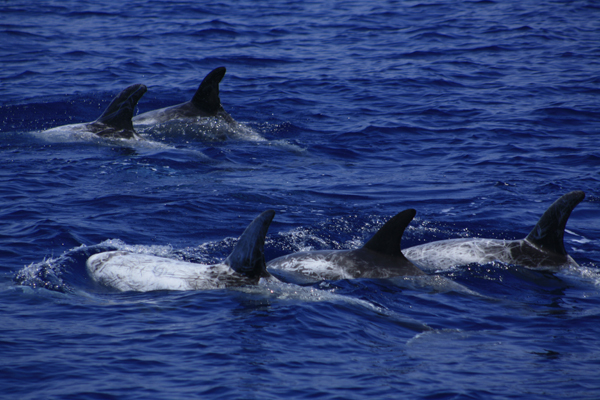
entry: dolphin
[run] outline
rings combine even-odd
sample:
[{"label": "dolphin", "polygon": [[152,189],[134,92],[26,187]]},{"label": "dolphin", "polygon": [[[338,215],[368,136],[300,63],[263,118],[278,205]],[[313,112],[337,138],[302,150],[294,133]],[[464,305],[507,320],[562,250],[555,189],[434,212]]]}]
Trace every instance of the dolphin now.
[{"label": "dolphin", "polygon": [[414,209],[408,209],[401,212],[392,218],[362,247],[354,250],[336,250],[304,251],[283,256],[272,260],[267,263],[267,269],[276,276],[286,275],[290,277],[303,278],[304,282],[312,282],[322,280],[335,280],[361,278],[389,278],[399,276],[422,276],[426,274],[407,259],[401,251],[401,240],[404,230],[417,213]]},{"label": "dolphin", "polygon": [[267,210],[254,219],[248,226],[240,237],[231,254],[221,263],[209,265],[187,262],[149,255],[132,253],[124,251],[112,251],[95,254],[87,259],[86,266],[87,271],[92,280],[103,286],[121,291],[130,291],[145,292],[159,290],[204,290],[257,284],[261,277],[266,278],[270,276],[266,269],[264,253],[264,244],[266,233],[275,214],[274,210]]},{"label": "dolphin", "polygon": [[475,238],[453,239],[432,242],[404,249],[404,255],[414,263],[426,271],[446,269],[452,267],[471,264],[471,263],[484,264],[496,261],[521,266],[526,268],[553,272],[569,266],[577,266],[576,262],[569,256],[565,249],[563,240],[566,223],[573,209],[584,199],[585,195],[583,191],[574,191],[564,195],[554,202],[545,212],[525,239],[517,240],[506,240]]},{"label": "dolphin", "polygon": [[219,85],[226,72],[226,67],[218,67],[210,72],[201,83],[193,97],[190,101],[164,108],[143,113],[138,115],[133,118],[134,125],[152,125],[178,119],[188,119],[202,117],[217,117],[229,122],[234,122],[233,118],[226,112],[221,104],[219,93]]},{"label": "dolphin", "polygon": [[87,123],[73,124],[52,128],[44,132],[60,131],[64,130],[82,132],[89,132],[97,135],[101,137],[131,139],[138,138],[133,126],[132,121],[135,106],[148,89],[144,84],[134,84],[121,91],[113,100],[98,119],[92,122]]}]

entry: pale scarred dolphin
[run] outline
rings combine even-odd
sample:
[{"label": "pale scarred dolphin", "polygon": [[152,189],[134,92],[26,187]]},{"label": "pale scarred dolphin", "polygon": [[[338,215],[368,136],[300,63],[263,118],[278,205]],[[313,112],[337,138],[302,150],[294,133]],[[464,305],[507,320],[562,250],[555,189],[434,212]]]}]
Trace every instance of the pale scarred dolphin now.
[{"label": "pale scarred dolphin", "polygon": [[66,125],[44,131],[50,133],[57,131],[88,132],[101,137],[130,139],[137,138],[132,122],[133,113],[136,106],[141,97],[146,93],[147,89],[145,85],[141,84],[136,84],[128,87],[119,93],[113,100],[98,119],[92,122]]},{"label": "pale scarred dolphin", "polygon": [[421,276],[426,274],[405,257],[401,250],[401,240],[404,230],[417,213],[413,208],[401,212],[392,218],[362,247],[354,250],[326,250],[297,252],[271,260],[267,264],[267,269],[276,276],[287,275],[307,281],[332,280],[363,278],[389,278],[399,276]]},{"label": "pale scarred dolphin", "polygon": [[261,277],[270,277],[266,269],[264,253],[264,244],[266,233],[275,214],[274,210],[268,210],[256,217],[245,230],[229,256],[221,263],[209,265],[187,262],[156,256],[120,251],[114,251],[99,253],[92,256],[86,262],[87,272],[94,281],[102,286],[122,291],[136,291],[143,292],[159,290],[198,290],[213,289],[251,285],[256,285]]},{"label": "pale scarred dolphin", "polygon": [[180,104],[139,114],[133,118],[134,125],[152,125],[180,119],[192,119],[208,117],[215,117],[220,118],[228,122],[234,122],[233,118],[226,112],[221,104],[219,93],[219,85],[226,72],[226,67],[218,67],[210,72],[201,83],[196,92],[191,100]]},{"label": "pale scarred dolphin", "polygon": [[563,239],[567,221],[573,209],[584,199],[585,195],[583,191],[574,191],[564,195],[554,202],[545,212],[525,239],[519,240],[506,240],[475,238],[453,239],[432,242],[408,248],[403,250],[405,256],[414,263],[426,271],[443,270],[453,267],[475,263],[484,264],[496,261],[538,270],[555,271],[568,266],[577,266],[576,262],[571,258],[565,249]]}]

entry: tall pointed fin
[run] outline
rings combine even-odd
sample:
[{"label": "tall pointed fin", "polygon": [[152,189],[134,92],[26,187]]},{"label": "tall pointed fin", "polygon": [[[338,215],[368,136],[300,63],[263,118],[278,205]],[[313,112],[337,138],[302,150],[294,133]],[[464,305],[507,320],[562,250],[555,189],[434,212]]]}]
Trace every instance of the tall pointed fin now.
[{"label": "tall pointed fin", "polygon": [[219,84],[224,76],[226,71],[226,67],[218,67],[209,73],[204,79],[197,90],[191,101],[196,107],[212,115],[216,115],[222,108],[219,93]]},{"label": "tall pointed fin", "polygon": [[401,239],[406,228],[416,214],[415,209],[408,209],[399,213],[388,221],[363,247],[364,248],[377,252],[393,256],[404,257],[401,251]]},{"label": "tall pointed fin", "polygon": [[563,240],[565,227],[568,219],[573,209],[584,199],[585,195],[583,191],[574,191],[564,195],[557,200],[547,209],[538,222],[526,238],[526,240],[530,242],[539,248],[562,255],[567,255]]},{"label": "tall pointed fin", "polygon": [[128,87],[119,93],[102,114],[96,121],[102,123],[119,130],[134,130],[132,120],[134,109],[138,102],[147,90],[146,86],[142,84],[136,84]]},{"label": "tall pointed fin", "polygon": [[264,254],[264,243],[266,234],[275,214],[274,210],[267,210],[253,220],[240,237],[238,242],[232,252],[224,262],[228,265],[235,271],[257,280],[262,276],[268,276]]}]

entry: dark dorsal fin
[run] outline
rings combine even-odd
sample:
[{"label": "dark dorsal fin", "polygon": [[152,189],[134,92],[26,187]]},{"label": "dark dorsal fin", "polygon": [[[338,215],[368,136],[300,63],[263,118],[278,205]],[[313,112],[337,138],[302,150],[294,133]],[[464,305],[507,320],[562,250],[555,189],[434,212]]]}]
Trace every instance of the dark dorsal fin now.
[{"label": "dark dorsal fin", "polygon": [[119,93],[96,121],[102,123],[118,130],[134,130],[132,120],[134,109],[141,97],[146,93],[147,89],[145,85],[141,84],[136,84],[128,87]]},{"label": "dark dorsal fin", "polygon": [[416,214],[415,209],[408,209],[399,213],[388,221],[363,247],[372,251],[393,256],[399,256],[404,257],[401,251],[401,239],[406,228]]},{"label": "dark dorsal fin", "polygon": [[226,71],[226,67],[218,67],[209,73],[204,79],[197,90],[191,101],[199,109],[211,115],[216,115],[222,108],[219,93],[219,84],[224,76]]},{"label": "dark dorsal fin", "polygon": [[538,222],[526,238],[527,241],[544,250],[562,255],[567,255],[563,241],[565,227],[568,219],[573,209],[584,199],[585,195],[583,191],[574,191],[564,195],[557,200],[547,209]]},{"label": "dark dorsal fin", "polygon": [[232,252],[227,258],[224,263],[228,265],[237,272],[257,280],[262,276],[269,276],[266,267],[264,252],[264,245],[265,237],[271,222],[276,212],[272,210],[267,210],[254,219],[248,226],[240,237]]}]

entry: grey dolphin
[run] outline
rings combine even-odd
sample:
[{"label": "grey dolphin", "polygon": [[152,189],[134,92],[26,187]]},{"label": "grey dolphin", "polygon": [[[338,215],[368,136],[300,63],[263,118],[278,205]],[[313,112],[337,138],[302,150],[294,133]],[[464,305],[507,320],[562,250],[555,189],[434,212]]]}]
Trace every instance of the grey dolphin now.
[{"label": "grey dolphin", "polygon": [[408,209],[401,212],[392,218],[362,247],[354,250],[328,250],[299,252],[280,257],[267,262],[267,269],[276,276],[279,274],[303,277],[305,281],[334,280],[360,278],[389,278],[399,276],[421,276],[426,274],[405,257],[401,250],[401,240],[404,230],[417,213],[414,209]]},{"label": "grey dolphin", "polygon": [[99,253],[92,256],[86,261],[86,268],[91,278],[100,285],[121,291],[137,291],[144,292],[158,290],[196,290],[213,289],[237,286],[256,285],[261,277],[271,277],[266,268],[264,253],[264,244],[266,233],[275,214],[274,210],[267,210],[254,219],[245,230],[229,256],[222,263],[207,265],[187,262],[144,254],[140,254],[123,251],[114,251]]},{"label": "grey dolphin", "polygon": [[67,125],[50,129],[44,132],[59,131],[57,130],[82,131],[93,133],[101,137],[132,139],[137,137],[132,121],[135,106],[147,90],[146,86],[142,84],[134,84],[121,91],[113,100],[98,119],[92,122]]},{"label": "grey dolphin", "polygon": [[132,118],[135,125],[149,125],[161,123],[176,119],[180,119],[204,117],[218,117],[228,122],[234,122],[233,118],[226,112],[221,104],[219,93],[219,85],[226,72],[226,67],[218,67],[210,72],[201,83],[196,92],[191,100],[180,104],[140,114]]},{"label": "grey dolphin", "polygon": [[545,212],[525,239],[517,240],[506,240],[475,238],[469,239],[450,239],[428,243],[404,249],[405,256],[414,263],[425,270],[437,270],[474,263],[483,264],[495,261],[522,266],[527,268],[551,271],[555,271],[568,266],[578,265],[568,254],[565,249],[563,240],[566,223],[573,209],[584,199],[585,195],[583,191],[574,191],[564,195],[554,202]]}]

